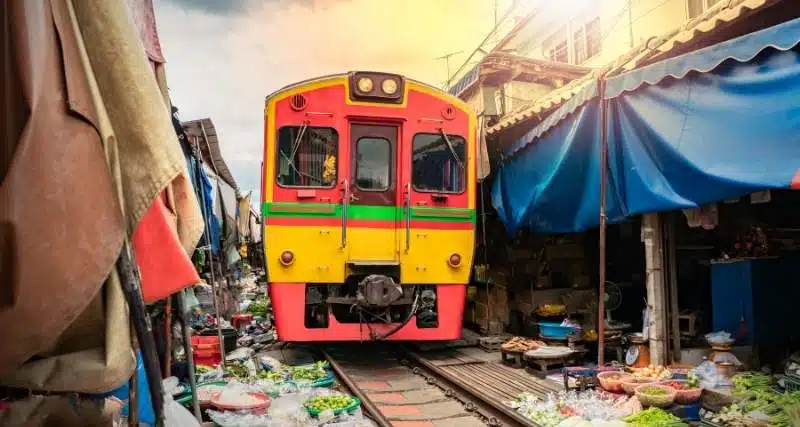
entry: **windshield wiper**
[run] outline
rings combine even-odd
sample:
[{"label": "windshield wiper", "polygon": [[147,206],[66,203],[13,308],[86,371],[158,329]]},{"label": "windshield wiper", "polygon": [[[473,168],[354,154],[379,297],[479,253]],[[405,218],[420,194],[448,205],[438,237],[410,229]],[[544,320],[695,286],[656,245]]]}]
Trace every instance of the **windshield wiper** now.
[{"label": "windshield wiper", "polygon": [[441,128],[440,131],[447,146],[451,154],[454,158],[459,166],[459,167],[463,168],[464,166],[462,161],[456,153],[452,144],[448,137],[443,128]]}]

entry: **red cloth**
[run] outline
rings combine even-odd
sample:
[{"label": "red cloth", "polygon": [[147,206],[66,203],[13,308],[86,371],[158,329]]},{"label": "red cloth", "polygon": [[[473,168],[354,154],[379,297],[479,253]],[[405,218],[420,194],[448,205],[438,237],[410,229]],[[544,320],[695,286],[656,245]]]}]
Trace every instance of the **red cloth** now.
[{"label": "red cloth", "polygon": [[182,289],[199,283],[200,279],[196,270],[189,257],[181,244],[176,230],[177,216],[167,207],[167,193],[165,189],[157,198],[141,220],[133,234],[133,247],[136,259],[140,269],[142,294],[146,303],[150,303],[164,298]]}]

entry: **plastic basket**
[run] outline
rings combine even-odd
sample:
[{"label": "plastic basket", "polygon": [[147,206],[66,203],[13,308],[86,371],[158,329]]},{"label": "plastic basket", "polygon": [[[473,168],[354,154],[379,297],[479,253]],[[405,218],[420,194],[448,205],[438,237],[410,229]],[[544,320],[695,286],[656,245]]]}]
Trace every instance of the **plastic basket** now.
[{"label": "plastic basket", "polygon": [[[345,412],[350,413],[357,409],[361,406],[361,402],[356,396],[351,396],[353,400],[351,404],[345,407],[337,409],[333,411],[334,415],[339,415]],[[309,408],[304,406],[307,412],[313,417],[318,417],[321,412],[317,410]]]},{"label": "plastic basket", "polygon": [[[196,386],[198,390],[205,386],[223,386],[227,385],[227,381],[211,381],[207,382],[201,383]],[[192,395],[190,389],[190,394],[174,400],[187,407],[192,405]],[[201,398],[200,405],[207,405],[211,400],[202,400]]]}]

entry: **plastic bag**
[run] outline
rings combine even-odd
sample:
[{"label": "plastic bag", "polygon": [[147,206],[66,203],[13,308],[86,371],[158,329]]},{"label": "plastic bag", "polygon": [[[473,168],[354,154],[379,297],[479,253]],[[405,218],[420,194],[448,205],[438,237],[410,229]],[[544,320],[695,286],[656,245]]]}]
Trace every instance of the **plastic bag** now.
[{"label": "plastic bag", "polygon": [[721,374],[716,364],[706,360],[691,372],[699,378],[701,387],[706,388],[711,388],[724,387],[733,385],[732,381],[728,378]]},{"label": "plastic bag", "polygon": [[258,357],[260,363],[263,368],[275,372],[281,370],[283,364],[275,358],[268,356],[263,355]]},{"label": "plastic bag", "polygon": [[244,361],[252,358],[253,354],[254,354],[254,350],[246,347],[239,347],[226,355],[226,361],[230,362],[233,361]]},{"label": "plastic bag", "polygon": [[201,427],[201,425],[188,410],[180,404],[174,401],[172,397],[166,394],[164,400],[165,427]]}]

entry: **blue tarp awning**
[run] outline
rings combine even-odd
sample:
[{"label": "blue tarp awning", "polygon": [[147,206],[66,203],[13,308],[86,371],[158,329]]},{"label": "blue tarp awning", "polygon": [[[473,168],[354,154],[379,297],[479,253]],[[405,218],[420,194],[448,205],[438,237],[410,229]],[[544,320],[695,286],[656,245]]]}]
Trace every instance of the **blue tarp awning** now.
[{"label": "blue tarp awning", "polygon": [[[799,19],[607,79],[603,99],[607,100],[608,165],[606,206],[610,223],[630,215],[693,207],[766,189],[791,187],[800,167],[800,29]],[[510,232],[525,226],[544,233],[581,232],[599,224],[600,85],[590,85],[506,150],[507,159],[493,183],[493,203]]]}]

